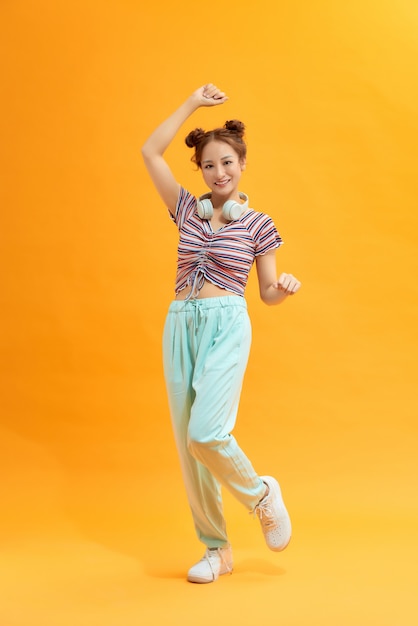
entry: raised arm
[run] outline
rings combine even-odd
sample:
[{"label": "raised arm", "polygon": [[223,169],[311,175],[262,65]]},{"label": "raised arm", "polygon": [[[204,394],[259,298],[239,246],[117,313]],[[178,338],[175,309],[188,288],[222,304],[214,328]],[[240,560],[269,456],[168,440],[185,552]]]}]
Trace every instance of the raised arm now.
[{"label": "raised arm", "polygon": [[159,194],[171,213],[175,212],[179,191],[179,185],[163,156],[166,150],[184,122],[201,106],[215,106],[223,103],[229,98],[213,84],[207,84],[198,89],[169,117],[157,127],[142,147],[142,155],[149,174]]}]

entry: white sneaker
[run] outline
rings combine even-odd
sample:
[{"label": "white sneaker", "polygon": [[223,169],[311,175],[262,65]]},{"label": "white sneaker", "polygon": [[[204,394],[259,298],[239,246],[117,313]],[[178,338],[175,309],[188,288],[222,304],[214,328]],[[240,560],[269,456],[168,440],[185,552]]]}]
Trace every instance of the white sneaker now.
[{"label": "white sneaker", "polygon": [[230,546],[222,548],[207,549],[203,558],[190,569],[188,573],[187,580],[194,583],[211,583],[218,579],[219,576],[224,574],[231,573],[233,568],[232,550]]},{"label": "white sneaker", "polygon": [[280,488],[278,483],[273,477],[265,476],[260,477],[269,488],[269,492],[259,503],[254,510],[260,521],[266,542],[269,548],[274,551],[281,551],[286,548],[291,538],[291,522],[283,501]]}]

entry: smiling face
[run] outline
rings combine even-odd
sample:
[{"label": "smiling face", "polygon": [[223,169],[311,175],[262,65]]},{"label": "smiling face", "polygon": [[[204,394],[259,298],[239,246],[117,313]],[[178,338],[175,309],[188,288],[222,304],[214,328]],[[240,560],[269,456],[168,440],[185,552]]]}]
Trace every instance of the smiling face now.
[{"label": "smiling face", "polygon": [[224,202],[229,199],[239,200],[238,187],[242,172],[245,167],[245,160],[240,161],[239,156],[232,146],[226,142],[214,140],[206,144],[202,151],[201,166],[203,177],[206,184],[212,192],[213,203],[216,207],[217,202]]}]

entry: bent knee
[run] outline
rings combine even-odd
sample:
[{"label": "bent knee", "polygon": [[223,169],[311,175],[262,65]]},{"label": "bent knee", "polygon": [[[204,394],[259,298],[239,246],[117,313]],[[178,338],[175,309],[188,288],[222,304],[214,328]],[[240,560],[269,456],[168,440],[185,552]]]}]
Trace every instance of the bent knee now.
[{"label": "bent knee", "polygon": [[199,456],[200,453],[205,450],[217,450],[225,445],[227,438],[222,437],[210,436],[206,433],[201,433],[189,432],[188,437],[187,444],[189,452],[194,456]]},{"label": "bent knee", "polygon": [[187,441],[187,446],[190,453],[195,456],[198,451],[211,446],[211,441],[206,438],[208,437],[200,436],[197,433],[193,434],[189,433]]}]

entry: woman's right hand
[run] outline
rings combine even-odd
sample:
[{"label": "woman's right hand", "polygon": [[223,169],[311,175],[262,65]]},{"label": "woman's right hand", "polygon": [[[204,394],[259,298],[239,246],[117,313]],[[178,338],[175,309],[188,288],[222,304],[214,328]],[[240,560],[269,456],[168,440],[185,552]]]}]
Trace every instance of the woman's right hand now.
[{"label": "woman's right hand", "polygon": [[193,95],[197,99],[199,106],[216,106],[222,104],[228,100],[226,94],[213,84],[209,83],[199,88]]}]

